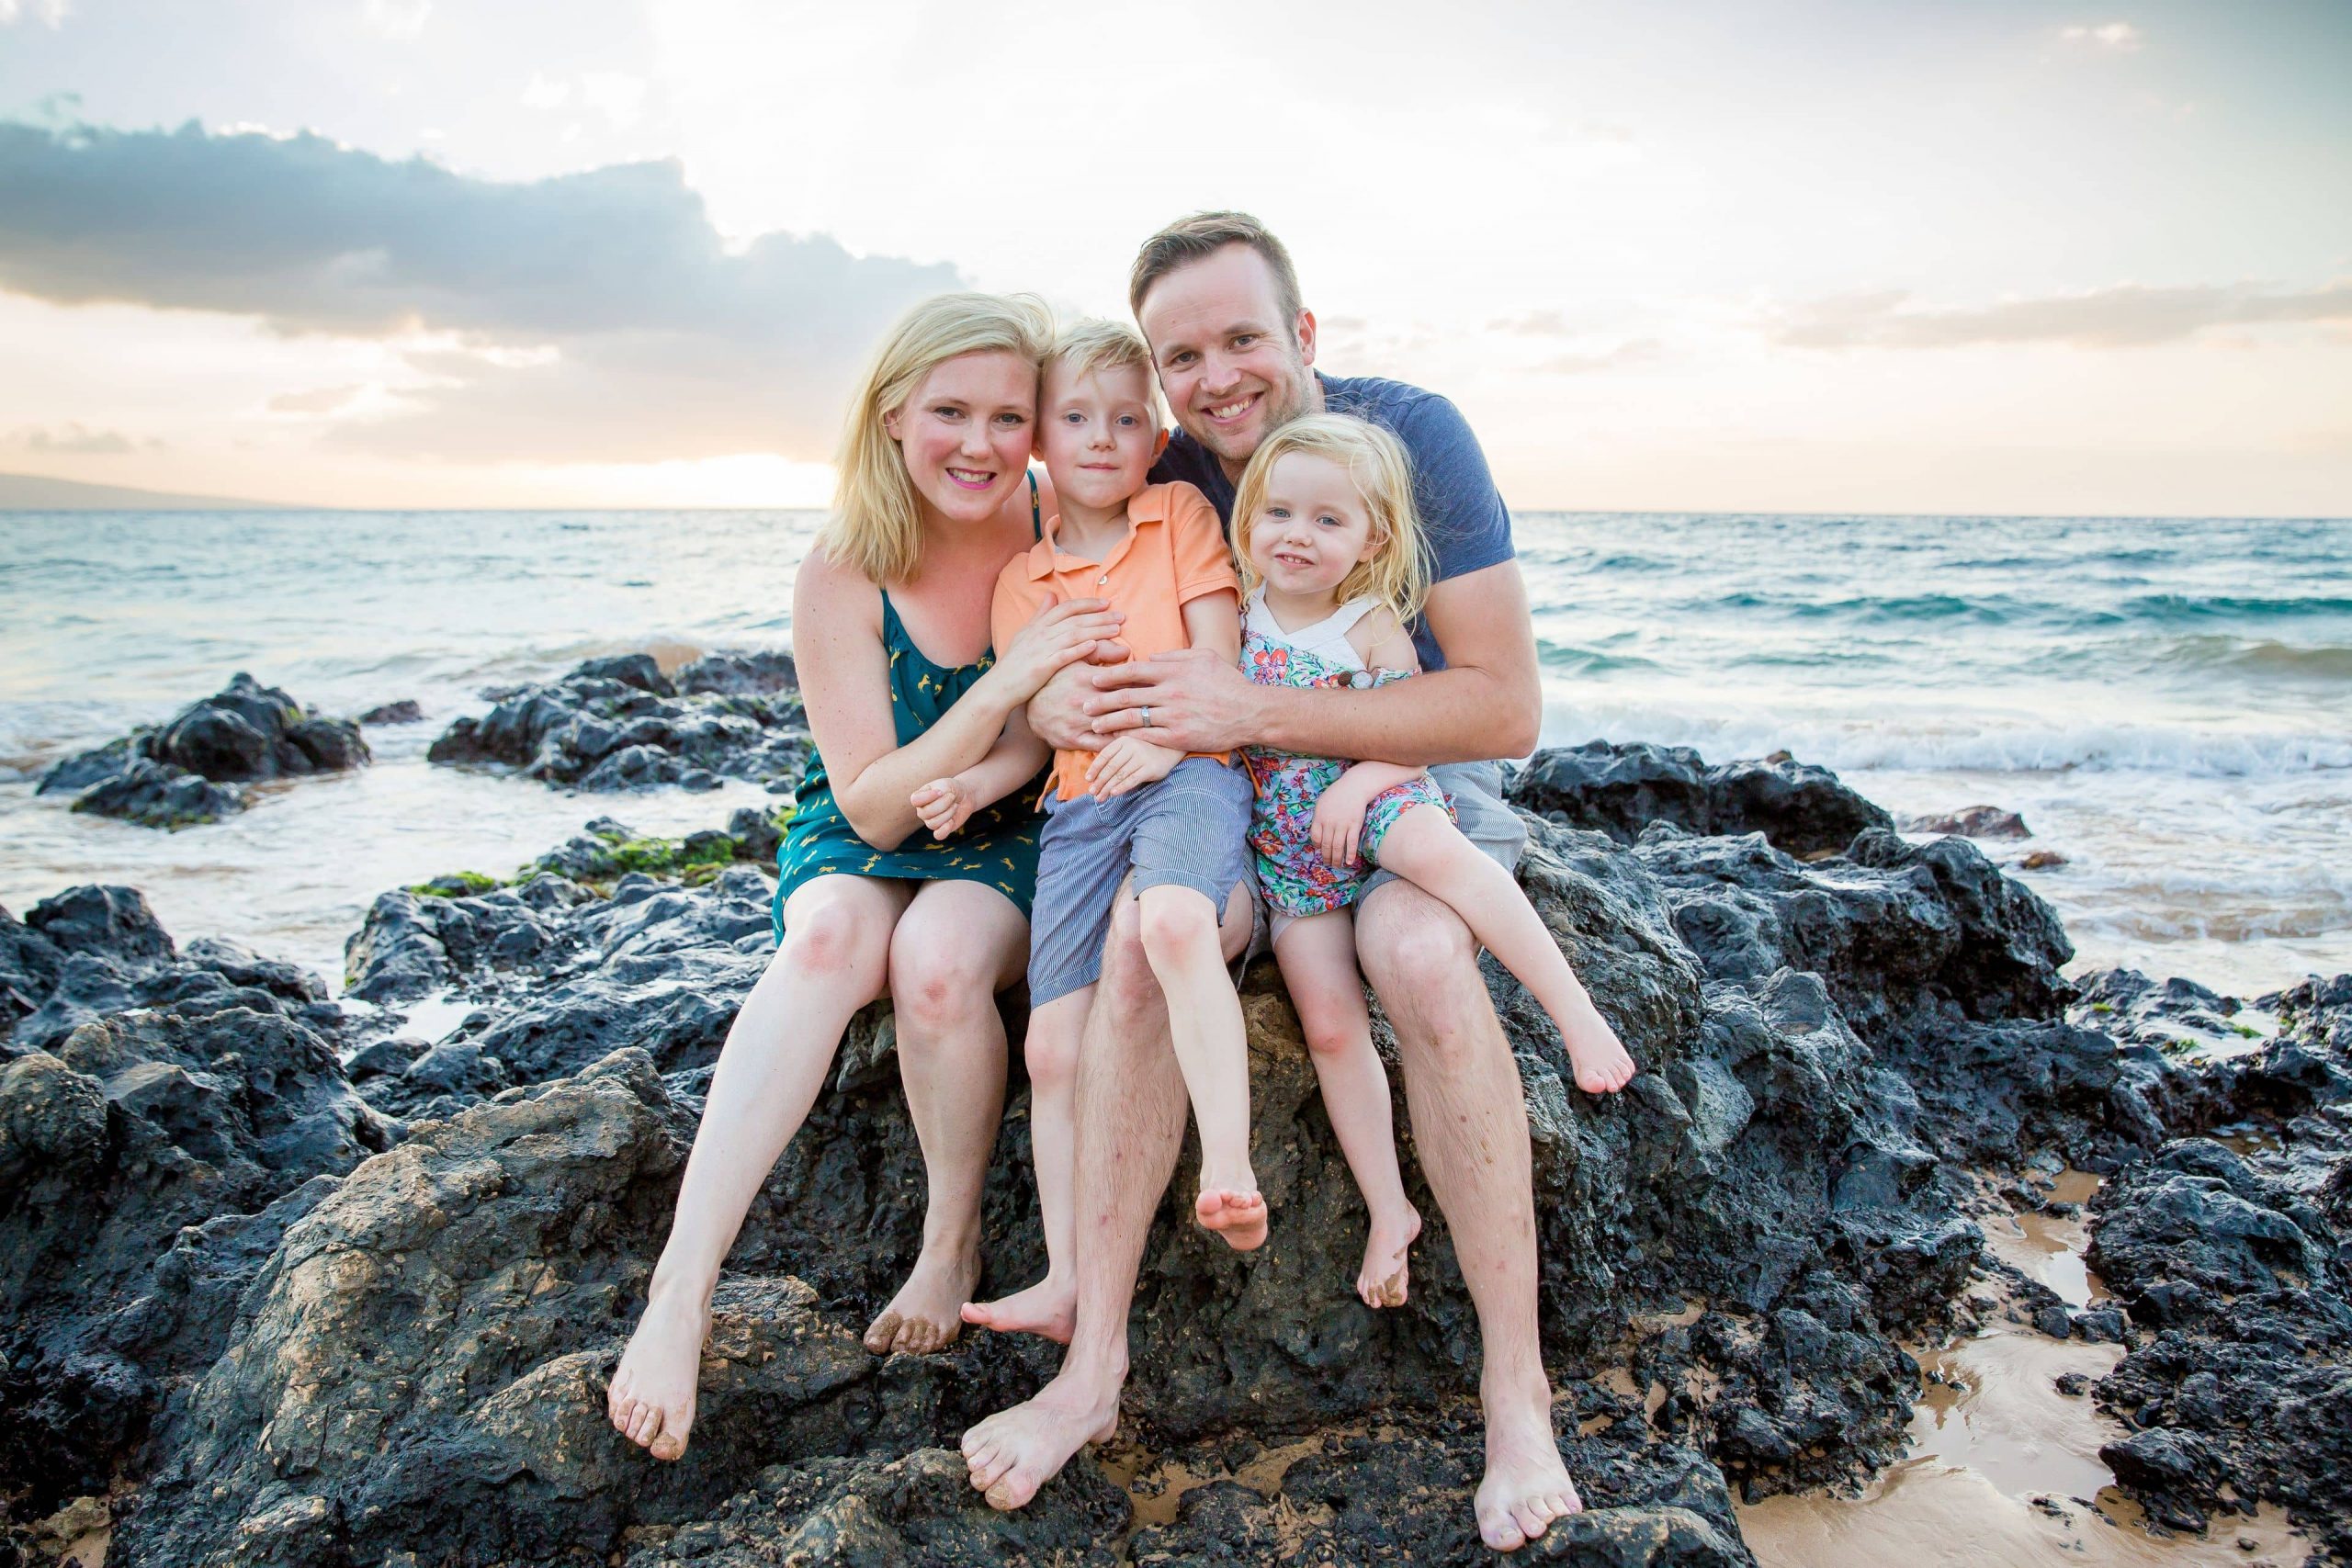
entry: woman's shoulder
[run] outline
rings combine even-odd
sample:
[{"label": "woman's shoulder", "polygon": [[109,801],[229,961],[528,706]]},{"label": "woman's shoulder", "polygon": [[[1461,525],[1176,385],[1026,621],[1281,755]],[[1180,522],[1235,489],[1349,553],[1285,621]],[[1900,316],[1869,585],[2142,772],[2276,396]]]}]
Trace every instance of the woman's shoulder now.
[{"label": "woman's shoulder", "polygon": [[861,571],[847,563],[834,561],[820,545],[812,547],[803,559],[795,577],[793,613],[796,623],[838,628],[865,621],[879,635],[882,592]]}]

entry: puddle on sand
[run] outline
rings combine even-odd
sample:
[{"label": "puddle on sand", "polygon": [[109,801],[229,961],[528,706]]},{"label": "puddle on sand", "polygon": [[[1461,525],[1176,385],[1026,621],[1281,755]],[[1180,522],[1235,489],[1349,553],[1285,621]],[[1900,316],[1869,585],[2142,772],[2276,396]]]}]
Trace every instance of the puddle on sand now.
[{"label": "puddle on sand", "polygon": [[[2094,1383],[2122,1359],[2121,1347],[2051,1339],[2023,1326],[2004,1325],[1939,1349],[1916,1352],[1928,1381],[1909,1428],[1912,1457],[1886,1470],[1857,1498],[1785,1495],[1737,1508],[1741,1529],[1762,1568],[1941,1568],[1984,1564],[2092,1568],[2198,1568],[2208,1563],[2299,1565],[2309,1556],[2309,1543],[2290,1534],[2282,1510],[2267,1506],[2253,1517],[2216,1517],[2207,1538],[2158,1536],[2141,1527],[2142,1511],[2117,1489],[2097,1450],[2123,1433],[2087,1396],[2058,1393],[2056,1379],[2073,1372]],[[2107,1295],[2082,1260],[2088,1236],[2083,1217],[2026,1212],[2006,1226],[1997,1214],[1983,1222],[1989,1249],[2078,1308]],[[2098,1178],[2068,1170],[2059,1175],[2051,1200],[2080,1206],[2096,1192]]]}]

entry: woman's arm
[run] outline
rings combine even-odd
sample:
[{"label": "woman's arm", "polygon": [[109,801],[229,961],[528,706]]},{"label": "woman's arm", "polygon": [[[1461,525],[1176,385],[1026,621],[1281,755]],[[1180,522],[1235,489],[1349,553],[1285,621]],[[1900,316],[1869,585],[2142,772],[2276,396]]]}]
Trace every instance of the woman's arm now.
[{"label": "woman's arm", "polygon": [[945,839],[957,831],[972,817],[1031,781],[1051,757],[1051,750],[1030,732],[1020,708],[1013,710],[1001,737],[982,761],[956,774],[933,781],[913,793],[910,802],[922,824],[937,839]]}]

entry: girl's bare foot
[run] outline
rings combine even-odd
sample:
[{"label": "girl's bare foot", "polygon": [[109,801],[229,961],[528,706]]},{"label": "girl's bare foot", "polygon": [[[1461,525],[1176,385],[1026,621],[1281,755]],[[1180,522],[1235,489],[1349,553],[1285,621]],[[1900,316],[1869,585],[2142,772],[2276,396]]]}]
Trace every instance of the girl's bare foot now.
[{"label": "girl's bare foot", "polygon": [[1561,1032],[1578,1088],[1590,1095],[1620,1091],[1638,1070],[1613,1030],[1596,1010],[1587,1007],[1581,1018],[1572,1020],[1574,1027],[1562,1026]]},{"label": "girl's bare foot", "polygon": [[650,1296],[645,1312],[621,1359],[608,1390],[608,1415],[615,1427],[661,1461],[675,1461],[684,1454],[695,1414],[701,1353],[711,1322],[707,1302],[693,1300],[693,1292],[656,1289]]},{"label": "girl's bare foot", "polygon": [[1253,1188],[1243,1190],[1204,1185],[1195,1201],[1195,1216],[1198,1224],[1220,1235],[1229,1247],[1238,1251],[1254,1250],[1264,1243],[1268,1234],[1268,1213],[1263,1196]]},{"label": "girl's bare foot", "polygon": [[1407,1303],[1408,1280],[1408,1250],[1421,1230],[1421,1221],[1417,1210],[1408,1204],[1393,1214],[1373,1214],[1356,1292],[1367,1306],[1374,1308],[1400,1306]]},{"label": "girl's bare foot", "polygon": [[1036,1284],[991,1303],[967,1302],[961,1308],[962,1322],[995,1331],[1032,1333],[1067,1346],[1075,1326],[1075,1280],[1049,1274]]},{"label": "girl's bare foot", "polygon": [[979,1274],[977,1247],[925,1247],[904,1285],[862,1336],[865,1347],[876,1356],[900,1351],[924,1355],[947,1348],[960,1336],[960,1311]]}]

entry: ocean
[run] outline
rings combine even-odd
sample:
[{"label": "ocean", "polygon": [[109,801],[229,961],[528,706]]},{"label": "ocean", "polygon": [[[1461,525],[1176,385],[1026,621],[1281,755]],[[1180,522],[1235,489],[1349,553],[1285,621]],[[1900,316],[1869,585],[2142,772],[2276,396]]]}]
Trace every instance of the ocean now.
[{"label": "ocean", "polygon": [[[2352,522],[1529,513],[1514,519],[1544,661],[1546,746],[1600,738],[1694,746],[1711,761],[1784,750],[1828,767],[1900,816],[1991,803],[2022,814],[2034,837],[1982,846],[2005,863],[2047,849],[2065,863],[2018,874],[2061,913],[2084,968],[2120,963],[2248,996],[2352,965]],[[425,748],[455,716],[484,711],[483,688],[549,677],[593,655],[649,649],[668,666],[711,649],[788,647],[791,580],[820,521],[809,512],[0,513],[0,903],[16,911],[77,882],[138,886],[178,940],[223,935],[341,979],[341,947],[377,892],[458,868],[507,872],[602,814],[667,835],[722,824],[734,807],[770,798],[746,784],[703,795],[569,795],[537,784],[428,765]],[[49,763],[212,693],[241,670],[331,715],[415,698],[426,722],[369,730],[375,765],[354,774],[268,787],[242,817],[170,835],[74,813],[33,786]]]}]

